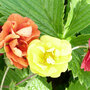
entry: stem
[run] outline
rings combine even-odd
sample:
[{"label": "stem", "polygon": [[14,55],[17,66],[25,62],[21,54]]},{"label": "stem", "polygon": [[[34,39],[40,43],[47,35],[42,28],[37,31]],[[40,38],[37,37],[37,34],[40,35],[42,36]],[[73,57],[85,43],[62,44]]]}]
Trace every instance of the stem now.
[{"label": "stem", "polygon": [[67,30],[65,30],[63,34],[62,38],[65,38],[66,32],[67,34]]},{"label": "stem", "polygon": [[1,90],[2,90],[5,79],[6,76],[9,69],[9,68],[8,66],[4,74],[1,84]]},{"label": "stem", "polygon": [[[3,86],[3,88],[9,88],[9,86]],[[0,87],[1,89],[1,85]]]},{"label": "stem", "polygon": [[32,74],[34,75],[31,75],[23,80],[16,84],[16,86],[20,84],[28,79],[29,79],[37,74]]},{"label": "stem", "polygon": [[80,48],[89,48],[86,46],[77,46],[71,49],[74,50]]},{"label": "stem", "polygon": [[[29,79],[37,74],[32,74],[34,75],[31,75],[23,80],[16,84],[16,86],[20,84],[28,79]],[[4,85],[0,86],[1,87],[0,90],[2,90],[2,87],[5,88],[9,88],[9,86],[3,86]],[[4,82],[3,81],[3,83],[4,83]]]},{"label": "stem", "polygon": [[62,38],[66,38],[65,37],[68,31],[68,27],[64,28],[64,29],[63,33]]}]

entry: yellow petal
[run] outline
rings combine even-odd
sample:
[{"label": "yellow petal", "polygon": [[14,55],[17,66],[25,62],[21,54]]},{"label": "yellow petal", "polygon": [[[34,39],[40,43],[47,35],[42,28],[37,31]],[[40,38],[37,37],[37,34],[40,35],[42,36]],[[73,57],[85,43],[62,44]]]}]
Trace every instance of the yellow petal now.
[{"label": "yellow petal", "polygon": [[47,35],[45,35],[41,37],[40,40],[33,40],[29,45],[27,53],[27,58],[32,72],[44,77],[47,76],[49,76],[55,78],[60,76],[62,72],[65,72],[66,71],[68,67],[68,63],[71,59],[72,58],[71,53],[72,51],[71,46],[69,42],[65,40],[61,40]]},{"label": "yellow petal", "polygon": [[59,64],[68,63],[72,58],[71,54],[69,54],[65,56],[54,57],[55,59],[56,64]]},{"label": "yellow petal", "polygon": [[61,40],[61,43],[59,48],[58,48],[60,51],[61,56],[64,56],[70,54],[72,52],[71,45],[68,41],[65,40]]}]

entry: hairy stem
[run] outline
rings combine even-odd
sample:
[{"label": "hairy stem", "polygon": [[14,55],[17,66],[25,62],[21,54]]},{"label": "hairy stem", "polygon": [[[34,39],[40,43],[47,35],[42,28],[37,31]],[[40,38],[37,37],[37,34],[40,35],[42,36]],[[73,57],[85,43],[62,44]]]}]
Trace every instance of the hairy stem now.
[{"label": "hairy stem", "polygon": [[9,68],[8,66],[5,72],[1,83],[1,87],[0,90],[2,90],[5,79],[6,76],[9,69]]},{"label": "hairy stem", "polygon": [[[3,84],[3,88],[9,88],[9,86],[4,86]],[[1,85],[0,88],[1,90]]]},{"label": "hairy stem", "polygon": [[[27,80],[36,75],[37,74],[32,74],[34,75],[31,75],[23,80],[16,84],[16,86]],[[4,86],[2,85],[3,88],[9,88],[9,86]],[[0,88],[0,90],[2,90],[2,88]],[[1,86],[0,85],[0,87],[1,87]]]},{"label": "hairy stem", "polygon": [[20,84],[28,79],[29,79],[37,74],[32,74],[34,75],[31,75],[23,80],[16,84],[16,86]]}]

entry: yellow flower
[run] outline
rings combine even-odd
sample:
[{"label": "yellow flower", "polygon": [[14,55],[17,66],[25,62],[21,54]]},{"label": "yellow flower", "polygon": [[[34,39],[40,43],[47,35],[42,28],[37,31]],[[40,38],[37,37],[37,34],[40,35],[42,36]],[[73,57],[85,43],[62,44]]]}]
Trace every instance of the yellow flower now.
[{"label": "yellow flower", "polygon": [[27,58],[30,66],[31,71],[34,73],[44,77],[47,76],[54,77],[52,78],[59,77],[61,73],[61,72],[65,72],[66,71],[68,67],[68,63],[71,59],[72,58],[71,53],[72,52],[71,45],[68,41],[64,40],[61,40],[57,38],[46,35],[45,35],[41,37],[39,41],[38,39],[32,41],[30,44],[28,48],[27,54]]}]

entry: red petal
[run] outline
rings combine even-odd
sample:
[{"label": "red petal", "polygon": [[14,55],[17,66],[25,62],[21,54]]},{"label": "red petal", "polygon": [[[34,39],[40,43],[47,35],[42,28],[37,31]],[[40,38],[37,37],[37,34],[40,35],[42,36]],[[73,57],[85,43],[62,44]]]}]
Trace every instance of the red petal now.
[{"label": "red petal", "polygon": [[2,53],[0,53],[0,56],[4,54]]},{"label": "red petal", "polygon": [[24,68],[23,67],[23,66],[18,63],[17,63],[12,60],[11,60],[14,65],[15,66],[20,69]]},{"label": "red petal", "polygon": [[22,57],[22,51],[16,47],[18,44],[18,43],[17,39],[12,40],[9,44],[10,46],[10,47],[14,54],[18,56],[18,57]]},{"label": "red petal", "polygon": [[37,30],[38,28],[38,26],[33,22],[35,21],[33,21],[30,19],[29,18],[30,26],[32,26],[33,30]]},{"label": "red petal", "polygon": [[3,39],[0,43],[0,47],[1,49],[4,45],[4,41]]},{"label": "red petal", "polygon": [[18,44],[18,43],[17,39],[15,39],[11,41],[10,42],[9,44],[11,48],[15,48]]},{"label": "red petal", "polygon": [[5,38],[5,42],[3,43],[8,43],[14,39],[16,39],[20,37],[18,35],[10,34]]},{"label": "red petal", "polygon": [[31,26],[30,23],[32,22],[29,21],[30,19],[26,17],[24,17],[24,22],[19,25],[18,30],[22,29],[23,28]]},{"label": "red petal", "polygon": [[12,31],[15,32],[17,31],[17,23],[15,21],[11,21],[11,33]]},{"label": "red petal", "polygon": [[6,21],[2,28],[2,30],[0,34],[0,41],[4,40],[6,36],[10,33],[11,22],[7,21],[7,23]]},{"label": "red petal", "polygon": [[90,50],[89,53],[85,66],[84,71],[90,71]]},{"label": "red petal", "polygon": [[81,69],[85,68],[84,69],[84,71],[89,71],[90,69],[90,62],[89,64],[90,60],[90,50],[88,50],[87,54],[85,56],[81,65]]},{"label": "red petal", "polygon": [[26,42],[22,40],[18,40],[19,44],[17,45],[17,49],[18,48],[22,51],[22,55],[25,56],[26,56],[27,52],[28,45],[27,42]]},{"label": "red petal", "polygon": [[18,57],[11,52],[8,53],[9,58],[13,59],[14,61],[25,67],[29,66],[28,65],[27,59],[26,61],[24,58],[22,58]]},{"label": "red petal", "polygon": [[24,19],[21,15],[17,14],[11,14],[8,18],[9,21],[15,21],[16,22],[18,26],[24,22]]},{"label": "red petal", "polygon": [[5,45],[7,46],[4,46],[6,53],[7,57],[11,60],[12,60],[17,63],[18,63],[24,67],[27,67],[28,65],[28,61],[26,59],[19,57],[14,54],[13,53],[10,48],[9,45]]},{"label": "red petal", "polygon": [[40,31],[38,30],[33,30],[31,37],[32,38],[28,38],[26,39],[28,42],[29,44],[32,40],[37,39],[38,39],[40,35]]}]

